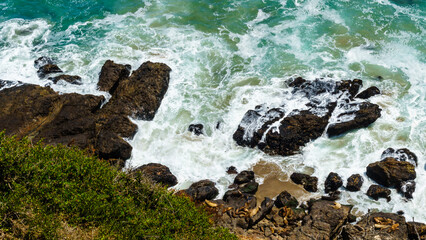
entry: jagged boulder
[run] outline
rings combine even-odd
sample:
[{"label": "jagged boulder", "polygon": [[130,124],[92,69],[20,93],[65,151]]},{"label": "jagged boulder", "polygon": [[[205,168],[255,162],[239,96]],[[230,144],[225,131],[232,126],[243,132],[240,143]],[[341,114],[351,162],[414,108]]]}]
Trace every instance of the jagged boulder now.
[{"label": "jagged boulder", "polygon": [[279,208],[286,206],[286,207],[295,208],[299,205],[299,203],[296,198],[286,191],[283,191],[277,196],[275,202],[275,206]]},{"label": "jagged boulder", "polygon": [[209,180],[202,180],[195,183],[194,183],[186,190],[185,191],[193,200],[197,202],[201,202],[207,199],[207,200],[211,200],[213,199],[217,196],[219,192],[217,188],[215,187],[215,183]]},{"label": "jagged boulder", "polygon": [[367,176],[374,180],[378,183],[388,187],[395,187],[399,186],[402,182],[410,180],[414,180],[416,177],[415,166],[408,162],[398,161],[392,157],[388,157],[381,161],[369,164],[367,167]]},{"label": "jagged boulder", "polygon": [[315,192],[319,189],[317,189],[318,179],[317,177],[306,175],[308,174],[298,173],[293,173],[290,177],[290,178],[294,183],[303,185],[304,189],[310,192]]},{"label": "jagged boulder", "polygon": [[347,179],[347,183],[346,188],[348,191],[352,191],[353,192],[358,191],[360,190],[362,186],[364,181],[363,177],[359,174],[353,174]]},{"label": "jagged boulder", "polygon": [[378,185],[371,185],[368,190],[367,193],[367,195],[377,201],[380,198],[385,198],[388,202],[391,200],[390,193],[391,195],[391,191],[388,189]]},{"label": "jagged boulder", "polygon": [[99,90],[108,92],[112,95],[116,89],[121,81],[128,78],[130,74],[131,66],[129,65],[117,64],[110,60],[107,60],[102,67],[99,77],[98,85],[99,89]]},{"label": "jagged boulder", "polygon": [[141,166],[135,169],[134,172],[140,172],[147,177],[153,181],[164,185],[168,187],[175,186],[178,182],[177,183],[177,178],[173,175],[168,167],[158,163],[150,163]]},{"label": "jagged boulder", "polygon": [[331,172],[330,172],[326,179],[325,184],[325,191],[326,193],[338,191],[336,190],[341,187],[343,184],[343,182],[341,178],[337,173]]},{"label": "jagged boulder", "polygon": [[255,176],[253,171],[250,171],[246,170],[241,172],[235,177],[234,182],[236,184],[242,184],[250,182],[255,180]]},{"label": "jagged boulder", "polygon": [[381,110],[377,104],[366,102],[360,103],[352,103],[351,109],[352,107],[354,110],[342,113],[337,117],[341,119],[345,119],[346,120],[334,123],[329,125],[327,131],[327,135],[331,137],[334,136],[340,135],[351,130],[362,128],[368,126],[377,120],[381,115]]}]

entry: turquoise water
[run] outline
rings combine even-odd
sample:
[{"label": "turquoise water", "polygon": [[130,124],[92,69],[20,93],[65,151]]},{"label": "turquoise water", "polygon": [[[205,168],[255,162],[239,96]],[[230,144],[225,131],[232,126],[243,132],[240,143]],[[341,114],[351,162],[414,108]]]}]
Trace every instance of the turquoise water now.
[{"label": "turquoise water", "polygon": [[[195,181],[207,178],[216,181],[222,194],[232,179],[224,173],[231,164],[242,170],[251,168],[260,161],[277,163],[285,174],[299,171],[312,172],[323,182],[330,171],[336,171],[345,179],[354,173],[364,174],[366,165],[374,161],[378,161],[383,150],[389,147],[398,148],[407,147],[419,156],[417,171],[417,189],[412,200],[407,202],[393,190],[391,202],[373,201],[361,193],[343,193],[343,201],[355,204],[360,212],[372,208],[393,212],[404,209],[407,218],[426,222],[426,214],[421,207],[426,201],[426,169],[425,151],[426,141],[426,37],[426,0],[356,0],[302,0],[189,1],[156,0],[146,1],[85,1],[81,0],[57,1],[2,0],[0,6],[0,79],[16,80],[44,85],[49,83],[45,80],[38,80],[33,60],[44,55],[53,57],[67,73],[82,76],[84,84],[80,86],[61,84],[51,87],[62,92],[75,92],[108,95],[96,90],[99,69],[107,59],[131,64],[134,69],[147,60],[167,63],[172,69],[170,87],[154,120],[150,122],[136,121],[140,130],[130,142],[134,148],[132,159],[128,162],[128,166],[136,166],[150,162],[159,162],[169,166],[180,182],[177,188],[183,188]],[[286,97],[286,80],[293,75],[312,79],[318,77],[337,79],[362,78],[366,87],[376,85],[384,93],[371,99],[383,109],[381,118],[368,128],[355,131],[338,138],[330,139],[324,136],[307,145],[300,154],[290,157],[271,157],[257,150],[239,147],[231,138],[245,112],[259,104],[280,104]],[[185,131],[190,123],[204,123],[207,135],[196,137]],[[372,182],[367,179],[361,191],[365,192]],[[220,130],[215,129],[217,122],[221,122]]]}]

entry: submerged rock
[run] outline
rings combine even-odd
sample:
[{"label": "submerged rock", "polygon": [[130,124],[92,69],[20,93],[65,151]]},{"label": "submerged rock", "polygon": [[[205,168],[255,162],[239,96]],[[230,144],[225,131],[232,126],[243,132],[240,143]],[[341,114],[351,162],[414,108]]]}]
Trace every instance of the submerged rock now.
[{"label": "submerged rock", "polygon": [[177,178],[173,175],[168,167],[158,163],[150,163],[141,166],[135,169],[134,172],[140,172],[147,177],[153,181],[164,185],[168,187],[175,186],[178,182],[177,183]]},{"label": "submerged rock", "polygon": [[381,93],[379,89],[377,87],[374,86],[370,87],[363,91],[354,97],[362,99],[367,99],[373,96],[377,95]]},{"label": "submerged rock", "polygon": [[234,166],[230,166],[229,168],[228,166],[226,173],[229,174],[238,174],[237,168]]},{"label": "submerged rock", "polygon": [[389,149],[384,150],[381,156],[381,160],[383,160],[388,157],[391,157],[397,160],[398,161],[405,161],[409,162],[414,165],[417,166],[418,162],[417,156],[407,148],[403,148],[396,150],[392,148],[387,148]]},{"label": "submerged rock", "polygon": [[81,82],[81,77],[74,75],[75,76],[69,75],[58,75],[60,76],[52,77],[47,78],[52,81],[52,82],[56,84],[58,81],[62,80],[69,83],[79,85],[83,84]]},{"label": "submerged rock", "polygon": [[378,183],[383,185],[387,187],[397,187],[403,182],[408,180],[412,180],[416,178],[415,166],[408,162],[397,161],[396,158],[388,157],[383,160],[378,162],[372,163],[367,166],[367,176],[374,180]]},{"label": "submerged rock", "polygon": [[408,181],[406,181],[399,184],[401,185],[397,186],[397,188],[398,192],[402,194],[402,195],[408,199],[412,199],[413,197],[412,193],[413,194],[416,188],[416,184],[415,181],[411,180]]},{"label": "submerged rock", "polygon": [[43,57],[40,57],[34,61],[34,67],[37,69],[41,68],[43,66],[50,64],[54,64],[54,61],[50,58],[45,56],[41,56]]},{"label": "submerged rock", "polygon": [[367,195],[377,201],[379,198],[383,198],[387,199],[388,203],[391,199],[390,195],[391,193],[391,191],[389,189],[382,187],[378,185],[371,185],[368,190],[367,193]]},{"label": "submerged rock", "polygon": [[203,134],[203,130],[204,126],[201,124],[190,124],[188,128],[188,132],[189,131],[193,133],[198,136],[202,134]]},{"label": "submerged rock", "polygon": [[38,69],[37,73],[40,78],[45,78],[47,75],[55,73],[61,73],[63,72],[57,65],[53,64],[48,64],[43,66]]},{"label": "submerged rock", "polygon": [[363,177],[359,174],[353,174],[347,179],[347,183],[346,188],[348,191],[352,191],[353,192],[358,191],[360,190],[362,186],[364,181]]}]

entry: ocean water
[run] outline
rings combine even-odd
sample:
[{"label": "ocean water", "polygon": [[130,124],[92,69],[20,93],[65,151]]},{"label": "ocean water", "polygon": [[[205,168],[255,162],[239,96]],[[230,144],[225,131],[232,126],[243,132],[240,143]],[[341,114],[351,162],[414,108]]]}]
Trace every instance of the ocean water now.
[{"label": "ocean water", "polygon": [[[320,193],[324,190],[323,182],[330,171],[338,172],[345,181],[351,174],[359,173],[365,177],[361,193],[342,191],[342,203],[355,204],[359,212],[366,212],[368,208],[391,212],[403,210],[407,219],[426,222],[426,114],[426,1],[422,0],[232,0],[228,1],[158,0],[1,0],[0,5],[0,79],[45,85],[50,82],[38,78],[32,61],[41,56],[51,56],[66,73],[81,76],[84,85],[78,86],[61,83],[51,87],[58,91],[108,95],[96,89],[99,71],[106,60],[129,64],[135,69],[145,60],[163,62],[172,67],[170,87],[154,120],[150,122],[135,120],[140,129],[133,139],[128,140],[134,149],[126,167],[135,167],[152,162],[165,163],[177,177],[179,184],[174,188],[181,189],[200,179],[210,179],[216,182],[222,196],[233,179],[225,173],[227,167],[233,165],[239,170],[251,169],[258,161],[276,163],[282,172],[289,174],[295,171],[309,172],[318,177]],[[370,126],[333,139],[323,136],[305,146],[299,154],[290,157],[270,156],[258,150],[237,146],[232,137],[245,112],[260,104],[276,105],[288,98],[286,80],[294,76],[302,76],[308,79],[322,77],[335,80],[359,78],[364,81],[364,88],[375,85],[384,93],[370,100],[383,108],[382,117]],[[380,160],[381,152],[389,147],[408,148],[419,158],[414,199],[407,201],[393,189],[391,202],[370,200],[364,193],[373,182],[364,175],[367,164]],[[206,136],[195,136],[186,130],[191,123],[204,123]]]}]

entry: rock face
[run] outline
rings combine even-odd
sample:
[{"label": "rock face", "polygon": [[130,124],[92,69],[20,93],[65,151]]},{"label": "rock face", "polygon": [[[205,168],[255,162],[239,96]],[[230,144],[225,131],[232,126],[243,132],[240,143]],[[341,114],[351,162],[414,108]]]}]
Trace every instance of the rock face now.
[{"label": "rock face", "polygon": [[321,136],[328,127],[327,133],[331,136],[339,135],[351,130],[367,126],[375,121],[380,115],[380,109],[378,105],[367,102],[363,102],[352,100],[362,85],[362,81],[358,79],[352,80],[346,80],[338,82],[320,79],[309,81],[302,78],[297,78],[288,84],[293,89],[285,91],[285,101],[282,105],[274,106],[258,105],[255,109],[247,111],[237,129],[233,135],[233,138],[239,146],[256,147],[267,153],[274,155],[281,155],[285,156],[295,154],[307,143]]},{"label": "rock face", "polygon": [[185,191],[193,200],[197,202],[201,202],[207,200],[211,200],[215,198],[218,194],[219,192],[217,188],[215,187],[215,183],[209,180],[201,180],[201,181],[194,183],[186,190]]},{"label": "rock face", "polygon": [[352,191],[353,192],[358,191],[360,190],[362,186],[364,181],[363,177],[359,174],[353,174],[347,179],[347,183],[346,188],[348,191]]},{"label": "rock face", "polygon": [[129,77],[130,73],[131,67],[132,66],[128,65],[117,64],[110,60],[107,60],[104,64],[101,70],[98,83],[99,90],[108,92],[111,94],[113,94],[121,81]]},{"label": "rock face", "polygon": [[391,157],[397,160],[398,161],[405,161],[409,162],[415,166],[419,165],[418,164],[418,160],[416,155],[408,149],[406,148],[404,148],[396,150],[392,148],[388,148],[383,152],[381,156],[381,160],[383,160],[388,157]]},{"label": "rock face", "polygon": [[341,178],[337,173],[331,172],[326,179],[325,184],[325,193],[334,192],[343,185],[343,182]]},{"label": "rock face", "polygon": [[164,185],[168,187],[175,186],[178,182],[177,183],[177,178],[171,173],[169,168],[168,167],[161,164],[155,163],[148,163],[150,164],[143,165],[134,170],[134,171],[138,172],[138,171],[153,181]]},{"label": "rock face", "polygon": [[[7,134],[14,135],[20,137],[27,136],[36,140],[44,139],[44,143],[72,145],[85,149],[93,149],[99,157],[115,162],[120,159],[119,163],[123,166],[123,160],[130,158],[132,147],[122,138],[132,138],[137,130],[137,126],[128,119],[129,115],[147,120],[152,119],[159,106],[168,86],[170,68],[165,65],[166,64],[146,62],[127,79],[117,79],[113,86],[117,86],[110,101],[100,108],[105,100],[103,96],[72,94],[58,94],[48,87],[43,87],[32,85],[24,85],[3,89],[0,93],[0,101],[5,104],[0,104],[0,130],[5,129]],[[49,59],[38,59],[35,63],[36,67],[49,61]],[[108,74],[103,74],[104,81],[108,82]]]},{"label": "rock face", "polygon": [[380,239],[384,240],[409,239],[408,234],[407,225],[404,217],[396,214],[390,213],[385,213],[379,212],[365,215],[358,223],[354,225],[348,224],[344,227],[341,235],[342,239],[346,239],[361,240],[361,239],[372,240]]},{"label": "rock face", "polygon": [[388,157],[381,161],[369,164],[367,167],[367,176],[374,180],[378,183],[385,186],[390,187],[395,187],[400,186],[402,182],[415,179],[416,177],[415,166],[408,162],[398,161],[392,157]]},{"label": "rock face", "polygon": [[296,183],[296,184],[300,184],[303,185],[304,189],[310,192],[315,192],[319,189],[317,189],[318,179],[317,177],[310,176],[306,174],[300,173],[293,173],[290,177],[292,181]]},{"label": "rock face", "polygon": [[391,192],[389,189],[382,187],[378,185],[371,185],[368,190],[367,193],[367,195],[377,201],[379,198],[383,198],[387,199],[388,203],[391,199],[390,196]]}]

